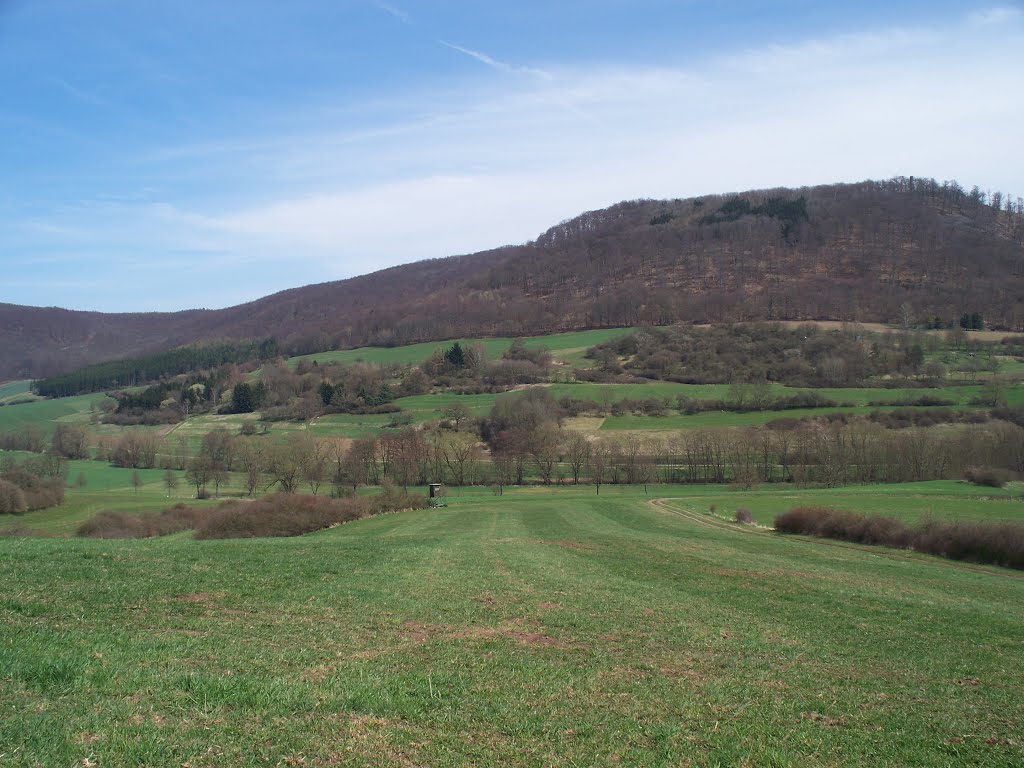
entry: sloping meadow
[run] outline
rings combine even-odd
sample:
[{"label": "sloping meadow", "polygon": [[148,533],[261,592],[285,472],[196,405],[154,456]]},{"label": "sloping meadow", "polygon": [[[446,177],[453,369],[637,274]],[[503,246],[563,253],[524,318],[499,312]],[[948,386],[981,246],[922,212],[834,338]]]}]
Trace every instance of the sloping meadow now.
[{"label": "sloping meadow", "polygon": [[371,766],[710,765],[833,766],[1020,766],[1024,757],[1024,699],[1021,674],[1024,580],[1015,572],[782,536],[698,514],[681,516],[614,487],[601,491],[535,489],[495,497],[489,491],[450,497],[447,509],[382,515],[301,537],[196,542],[177,536],[140,540],[0,538],[0,578],[8,586],[0,602],[0,750],[12,765]]}]

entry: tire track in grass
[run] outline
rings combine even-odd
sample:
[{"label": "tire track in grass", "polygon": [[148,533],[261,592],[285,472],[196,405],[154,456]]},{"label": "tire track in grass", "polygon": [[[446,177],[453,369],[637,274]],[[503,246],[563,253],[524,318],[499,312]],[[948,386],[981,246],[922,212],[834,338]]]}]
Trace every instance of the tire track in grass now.
[{"label": "tire track in grass", "polygon": [[[813,545],[858,551],[880,558],[913,562],[1007,578],[1018,581],[1024,581],[1024,575],[998,566],[984,566],[943,559],[937,556],[920,553],[903,553],[872,546],[799,535],[786,535],[784,540]],[[775,529],[759,529],[752,526],[742,526],[721,520],[708,519],[688,510],[677,509],[666,502],[673,501],[682,501],[682,499],[652,499],[648,503],[658,509],[684,518],[690,521],[717,530],[725,530],[742,535],[773,536]]]}]

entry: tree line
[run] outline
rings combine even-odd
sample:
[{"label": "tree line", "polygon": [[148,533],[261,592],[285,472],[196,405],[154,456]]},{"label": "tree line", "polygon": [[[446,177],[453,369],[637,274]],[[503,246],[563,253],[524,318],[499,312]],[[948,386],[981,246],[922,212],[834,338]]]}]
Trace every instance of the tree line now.
[{"label": "tree line", "polygon": [[268,338],[257,341],[191,345],[142,357],[122,359],[92,365],[67,373],[34,381],[31,386],[32,392],[47,397],[64,397],[142,385],[180,374],[219,367],[229,363],[240,363],[272,359],[279,353],[276,339]]},{"label": "tree line", "polygon": [[696,430],[661,436],[594,437],[564,427],[564,410],[544,389],[533,389],[499,398],[488,414],[479,419],[453,408],[449,419],[421,428],[408,427],[354,440],[318,438],[307,432],[295,433],[282,442],[273,442],[266,436],[242,436],[220,428],[205,435],[200,450],[193,456],[187,439],[177,435],[162,441],[151,433],[130,431],[97,455],[119,466],[138,468],[166,466],[169,480],[182,470],[197,495],[217,494],[241,474],[247,495],[269,491],[346,494],[363,485],[391,483],[405,487],[437,481],[456,486],[488,484],[496,488],[533,482],[545,484],[592,483],[598,492],[604,483],[789,483],[833,486],[855,483],[903,482],[962,477],[974,468],[985,467],[1008,473],[1024,473],[1024,415],[1007,411],[1003,416],[980,423],[958,420],[956,429],[942,429],[863,418],[785,420],[758,427]]}]

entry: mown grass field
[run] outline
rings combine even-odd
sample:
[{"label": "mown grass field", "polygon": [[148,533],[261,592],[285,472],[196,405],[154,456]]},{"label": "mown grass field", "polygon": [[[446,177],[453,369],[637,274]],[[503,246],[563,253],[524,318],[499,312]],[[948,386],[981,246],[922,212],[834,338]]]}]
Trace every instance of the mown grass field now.
[{"label": "mown grass field", "polygon": [[1024,643],[1024,576],[1011,572],[792,539],[652,506],[638,489],[605,488],[597,498],[591,489],[532,489],[497,497],[481,492],[450,495],[446,509],[388,515],[297,539],[196,542],[180,536],[146,542],[0,538],[0,763],[12,765],[321,765],[388,766],[433,765],[532,766],[550,765],[1015,766],[1024,761],[1024,682],[1019,665]]}]

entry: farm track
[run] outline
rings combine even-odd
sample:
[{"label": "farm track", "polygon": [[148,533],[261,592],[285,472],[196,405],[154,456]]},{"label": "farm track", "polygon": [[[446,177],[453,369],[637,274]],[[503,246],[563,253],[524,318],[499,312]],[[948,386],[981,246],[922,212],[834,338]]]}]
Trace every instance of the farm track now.
[{"label": "farm track", "polygon": [[[983,566],[943,559],[937,556],[912,553],[902,553],[871,546],[805,536],[792,535],[786,536],[786,540],[813,545],[860,551],[877,557],[895,560],[929,564],[961,571],[966,571],[1007,578],[1018,581],[1024,581],[1024,574],[997,566]],[[650,500],[648,503],[660,510],[674,514],[695,523],[717,530],[724,530],[743,535],[770,536],[774,529],[764,529],[751,526],[743,526],[718,519],[710,519],[688,510],[681,510],[673,507],[665,502],[682,499],[663,498]]]}]

